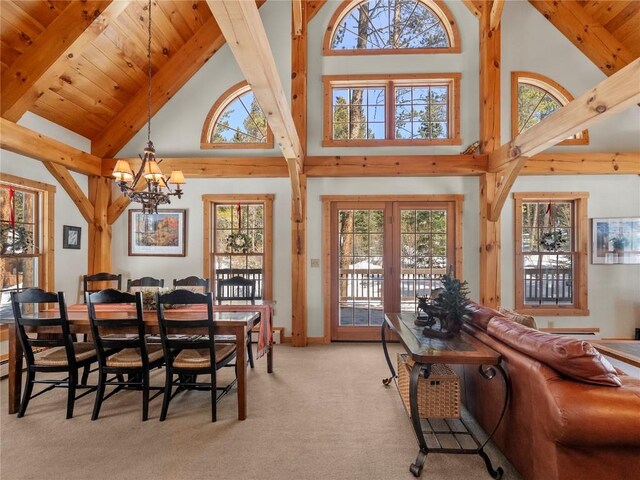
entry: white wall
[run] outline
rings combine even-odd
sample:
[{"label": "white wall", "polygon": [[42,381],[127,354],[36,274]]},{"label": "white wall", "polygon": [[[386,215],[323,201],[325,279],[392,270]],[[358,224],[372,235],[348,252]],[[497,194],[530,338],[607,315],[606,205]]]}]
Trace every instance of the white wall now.
[{"label": "white wall", "polygon": [[[55,274],[55,284],[51,290],[64,291],[67,302],[72,303],[77,303],[81,276],[87,272],[88,258],[88,231],[87,224],[75,204],[57,181],[43,166],[41,162],[24,157],[5,150],[0,150],[0,168],[2,172],[32,180],[54,185],[56,189],[54,206],[55,224],[54,232],[55,238],[54,264]],[[90,150],[90,145],[87,139],[33,114],[27,112],[18,123],[26,127],[67,144],[86,151]],[[82,227],[81,236],[81,249],[63,249],[62,225],[78,226]],[[86,176],[72,172],[72,176],[86,195],[88,190],[88,181]]]}]

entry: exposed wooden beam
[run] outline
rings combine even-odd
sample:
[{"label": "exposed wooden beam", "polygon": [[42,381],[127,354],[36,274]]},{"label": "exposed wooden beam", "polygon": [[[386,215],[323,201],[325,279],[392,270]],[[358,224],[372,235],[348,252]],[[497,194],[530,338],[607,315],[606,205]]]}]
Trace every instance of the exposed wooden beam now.
[{"label": "exposed wooden beam", "polygon": [[115,1],[107,0],[88,0],[84,2],[70,2],[58,17],[54,19],[44,32],[35,39],[28,49],[9,66],[2,75],[0,111],[2,117],[14,122],[18,121],[65,69],[78,58],[86,46],[104,31],[111,21],[126,9],[129,2],[122,0]]},{"label": "exposed wooden beam", "polygon": [[101,175],[101,159],[92,155],[53,139],[2,118],[0,118],[0,148],[41,161],[47,161],[61,165],[71,170],[88,175]]},{"label": "exposed wooden beam", "polygon": [[[217,23],[214,18],[210,18],[167,62],[152,78],[151,107],[152,116],[156,114],[175,94],[224,44],[225,40]],[[147,88],[145,85],[109,123],[101,133],[92,139],[92,153],[100,157],[111,157],[117,154],[147,122]],[[267,0],[258,0],[260,6]]]},{"label": "exposed wooden beam", "polygon": [[521,133],[514,139],[490,155],[488,168],[489,172],[496,172],[508,167],[523,156],[528,157],[538,154],[566,138],[588,127],[593,124],[619,112],[640,101],[640,59],[637,59],[626,67],[597,85],[569,103],[539,123]]},{"label": "exposed wooden beam", "polygon": [[92,274],[100,272],[107,272],[111,271],[111,250],[112,228],[107,221],[107,213],[110,200],[111,190],[111,179],[104,177],[91,176],[88,180],[89,188],[89,199],[94,207],[94,220],[88,224],[88,273]]},{"label": "exposed wooden beam", "polygon": [[413,156],[407,155],[391,156],[382,156],[368,155],[366,156],[316,156],[306,157],[304,172],[308,177],[350,177],[373,176],[413,176],[478,175],[486,171],[487,161],[487,155],[435,155]]},{"label": "exposed wooden beam", "polygon": [[480,153],[490,153],[500,146],[500,131],[501,127],[500,118],[500,94],[501,38],[501,30],[499,26],[492,30],[490,25],[490,0],[483,2],[484,13],[480,17],[480,63],[479,67],[480,89]]},{"label": "exposed wooden beam", "polygon": [[640,152],[595,152],[573,153],[549,153],[545,152],[531,157],[520,171],[520,175],[580,175],[625,174],[640,175]]},{"label": "exposed wooden beam", "polygon": [[307,9],[306,16],[307,18],[306,23],[308,24],[315,16],[320,10],[327,2],[329,0],[304,0]]},{"label": "exposed wooden beam", "polygon": [[[292,218],[291,225],[291,239],[292,243],[291,260],[292,302],[292,345],[296,347],[303,347],[307,345],[307,200],[307,180],[305,175],[300,175],[300,222]],[[298,135],[302,151],[306,151],[307,141],[307,39],[308,5],[300,0],[293,0],[292,5],[291,96],[291,113],[296,131]],[[296,208],[292,198],[292,211]]]},{"label": "exposed wooden beam", "polygon": [[303,15],[302,8],[303,0],[292,0],[292,15],[293,23],[292,28],[294,36],[298,36],[302,35],[303,27]]},{"label": "exposed wooden beam", "polygon": [[504,0],[494,0],[491,6],[490,15],[490,30],[495,31],[500,24],[501,17],[504,6]]},{"label": "exposed wooden beam", "polygon": [[[481,1],[479,25],[479,84],[480,100],[479,123],[480,127],[479,142],[480,153],[489,154],[499,147],[501,126],[500,115],[500,105],[501,29],[499,23],[494,30],[491,26],[491,18],[492,4],[491,0]],[[490,221],[490,209],[498,191],[496,174],[484,173],[480,178],[480,299],[482,304],[497,308],[501,293],[500,231],[501,226],[499,221]]]},{"label": "exposed wooden beam", "polygon": [[84,219],[89,223],[93,222],[94,216],[94,207],[70,173],[66,167],[55,163],[45,161],[43,163],[45,167],[54,177],[59,182],[78,208]]},{"label": "exposed wooden beam", "polygon": [[[131,202],[128,196],[120,195],[117,199],[113,200],[109,205],[107,209],[107,224],[112,225],[126,209]],[[147,184],[147,180],[142,177],[139,182],[136,186],[135,190],[140,191],[146,188]]]},{"label": "exposed wooden beam", "polygon": [[463,2],[470,12],[477,17],[480,17],[483,8],[483,4],[482,0],[463,0]]},{"label": "exposed wooden beam", "polygon": [[287,162],[292,186],[292,196],[294,204],[293,218],[297,221],[301,221],[302,200],[301,195],[300,176],[303,170],[304,154],[278,73],[266,33],[256,6],[254,2],[239,2],[231,0],[206,0],[226,39],[247,82],[251,85],[253,93],[266,117],[276,140]]},{"label": "exposed wooden beam", "polygon": [[[288,170],[285,158],[279,157],[196,157],[164,158],[160,164],[161,169],[166,173],[175,170],[182,170],[186,178],[273,178],[288,177]],[[116,159],[107,159],[103,160],[102,176],[110,176],[115,165]],[[134,171],[138,170],[141,162],[139,158],[122,158],[128,161]]]},{"label": "exposed wooden beam", "polygon": [[509,190],[526,163],[528,157],[543,151],[575,133],[587,128],[592,124],[619,112],[640,101],[640,60],[639,58],[593,88],[555,112],[544,120],[523,132],[510,142],[494,152],[489,157],[489,171],[496,172],[502,177],[500,193],[491,203],[489,219],[498,220]]},{"label": "exposed wooden beam", "polygon": [[576,1],[538,0],[530,0],[531,4],[608,76],[618,71],[633,61],[635,57],[625,46],[612,35],[599,23]]}]

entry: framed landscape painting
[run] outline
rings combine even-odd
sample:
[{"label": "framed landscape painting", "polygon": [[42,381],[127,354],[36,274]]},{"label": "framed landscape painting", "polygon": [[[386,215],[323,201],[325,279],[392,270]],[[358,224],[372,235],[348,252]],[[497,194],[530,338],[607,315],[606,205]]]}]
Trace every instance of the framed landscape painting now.
[{"label": "framed landscape painting", "polygon": [[143,214],[142,210],[129,210],[128,252],[129,256],[186,256],[186,210],[171,209],[159,210],[157,214]]},{"label": "framed landscape painting", "polygon": [[596,218],[592,219],[592,264],[640,264],[640,217],[631,217],[629,218]]}]

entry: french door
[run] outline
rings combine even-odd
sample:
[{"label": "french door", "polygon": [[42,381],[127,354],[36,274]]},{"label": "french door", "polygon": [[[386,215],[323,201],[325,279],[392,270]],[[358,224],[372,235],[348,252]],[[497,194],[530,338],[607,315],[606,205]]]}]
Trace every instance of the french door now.
[{"label": "french door", "polygon": [[423,295],[440,286],[440,278],[451,265],[455,271],[459,268],[456,241],[459,236],[458,201],[393,200],[386,199],[382,201],[331,201],[330,218],[330,294],[331,339],[335,341],[346,340],[378,340],[385,312],[415,311],[416,295]]}]

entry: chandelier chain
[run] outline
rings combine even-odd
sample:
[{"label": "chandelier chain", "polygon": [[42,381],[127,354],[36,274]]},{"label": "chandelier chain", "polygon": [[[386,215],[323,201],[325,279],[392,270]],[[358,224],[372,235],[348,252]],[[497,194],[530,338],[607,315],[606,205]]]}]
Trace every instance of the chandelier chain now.
[{"label": "chandelier chain", "polygon": [[148,5],[148,52],[148,80],[147,103],[148,123],[147,125],[148,143],[152,142],[151,141],[150,137],[151,135],[151,81],[152,73],[151,50],[151,25],[152,21],[151,16],[152,4],[152,0],[149,0]]}]

